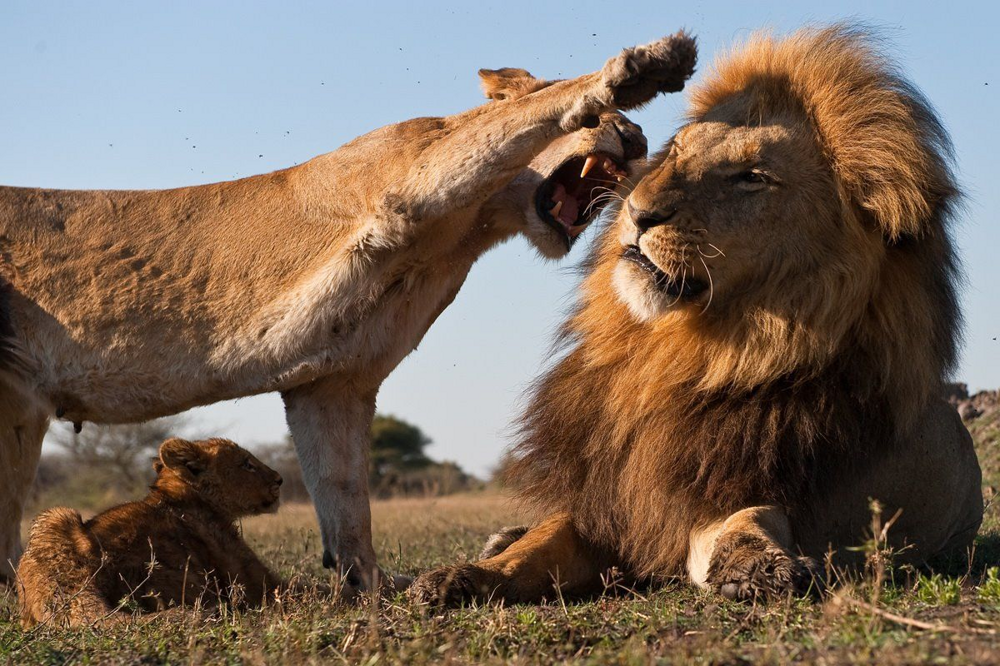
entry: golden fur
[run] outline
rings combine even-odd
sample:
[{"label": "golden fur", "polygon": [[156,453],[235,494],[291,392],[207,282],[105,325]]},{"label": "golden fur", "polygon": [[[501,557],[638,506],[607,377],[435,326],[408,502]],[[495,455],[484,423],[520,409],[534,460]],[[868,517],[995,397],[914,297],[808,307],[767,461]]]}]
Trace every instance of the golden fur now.
[{"label": "golden fur", "polygon": [[[510,476],[525,503],[556,516],[537,537],[530,531],[508,551],[474,565],[438,570],[417,579],[414,595],[448,602],[488,592],[513,600],[535,600],[549,591],[557,569],[567,592],[592,586],[602,567],[614,565],[634,576],[684,576],[733,597],[804,590],[814,583],[816,560],[831,547],[844,563],[870,523],[868,497],[882,501],[887,516],[902,511],[889,536],[911,561],[969,546],[982,518],[980,473],[969,435],[954,412],[938,398],[940,383],[954,362],[960,326],[956,295],[957,268],[949,233],[957,191],[950,168],[950,141],[929,105],[859,29],[839,26],[803,30],[783,40],[761,34],[721,59],[692,94],[688,122],[658,156],[597,248],[578,309],[565,326],[569,353],[538,384],[526,415]],[[569,567],[552,556],[554,523],[593,553],[585,568]]]},{"label": "golden fur", "polygon": [[28,545],[17,569],[22,622],[27,628],[39,622],[80,625],[123,618],[115,612],[132,605],[143,611],[155,611],[178,605],[213,605],[222,599],[237,604],[260,605],[282,582],[261,562],[244,541],[234,523],[238,518],[277,510],[281,476],[232,441],[217,439],[195,442],[172,438],[161,445],[156,467],[157,477],[145,499],[113,507],[84,522],[77,511],[59,507],[40,514],[32,524]]},{"label": "golden fur", "polygon": [[[53,415],[76,423],[137,421],[231,398],[279,390],[324,537],[324,564],[346,570],[359,585],[371,580],[375,571],[367,487],[367,436],[380,383],[413,348],[457,293],[474,261],[490,247],[523,232],[546,257],[563,256],[593,216],[578,197],[555,220],[555,180],[593,190],[615,187],[618,172],[632,173],[646,153],[641,130],[614,109],[637,107],[661,92],[680,90],[695,65],[694,41],[681,34],[622,52],[596,73],[565,81],[538,81],[522,70],[482,71],[486,94],[499,100],[451,117],[416,119],[381,128],[297,167],[236,181],[162,191],[62,191],[0,187],[0,451],[5,476],[0,484],[0,562],[17,561],[18,524],[48,420]],[[590,154],[606,162],[582,178],[581,166]]]}]

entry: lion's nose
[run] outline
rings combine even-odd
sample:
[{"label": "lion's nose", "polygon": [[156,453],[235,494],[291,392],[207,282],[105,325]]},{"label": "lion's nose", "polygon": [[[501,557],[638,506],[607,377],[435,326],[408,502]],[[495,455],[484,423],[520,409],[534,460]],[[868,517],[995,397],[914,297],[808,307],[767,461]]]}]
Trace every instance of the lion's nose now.
[{"label": "lion's nose", "polygon": [[678,209],[668,209],[660,211],[648,211],[636,209],[629,200],[628,205],[629,216],[633,223],[641,232],[645,232],[654,227],[667,223],[676,215]]}]

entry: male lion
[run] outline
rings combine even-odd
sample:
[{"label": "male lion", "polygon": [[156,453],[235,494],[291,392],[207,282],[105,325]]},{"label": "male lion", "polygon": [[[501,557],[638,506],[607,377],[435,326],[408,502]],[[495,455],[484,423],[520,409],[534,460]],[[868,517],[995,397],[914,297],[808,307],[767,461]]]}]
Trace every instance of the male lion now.
[{"label": "male lion", "polygon": [[641,129],[612,109],[638,107],[660,92],[680,90],[694,69],[694,39],[681,34],[624,51],[596,73],[558,82],[536,81],[522,70],[481,71],[488,95],[498,100],[452,117],[416,119],[380,129],[297,167],[237,181],[163,191],[61,191],[0,187],[0,470],[0,568],[19,557],[19,520],[49,417],[108,423],[139,421],[231,398],[280,390],[308,488],[318,512],[327,565],[349,569],[351,582],[368,585],[375,571],[367,482],[368,431],[379,386],[455,296],[475,260],[489,248],[519,232],[527,235],[544,256],[562,256],[600,207],[599,193],[633,170],[646,151]]},{"label": "male lion", "polygon": [[600,242],[577,309],[565,328],[571,351],[539,383],[529,406],[511,475],[523,501],[551,515],[528,533],[498,537],[500,553],[480,562],[428,572],[413,584],[416,598],[451,603],[479,595],[512,601],[538,601],[557,581],[566,595],[593,590],[603,570],[614,566],[631,576],[685,576],[696,584],[736,598],[804,591],[812,582],[817,560],[833,548],[836,563],[847,563],[871,522],[870,497],[881,502],[886,520],[900,511],[887,536],[910,562],[968,548],[982,519],[981,476],[973,445],[956,412],[937,397],[940,383],[954,362],[960,321],[955,294],[957,268],[949,233],[957,192],[949,164],[950,141],[930,106],[860,30],[838,26],[803,30],[783,40],[760,34],[720,61],[693,93],[688,121],[660,153]]},{"label": "male lion", "polygon": [[281,586],[281,580],[262,563],[244,541],[233,522],[241,517],[277,511],[281,476],[233,442],[221,438],[195,442],[174,438],[162,443],[155,466],[157,477],[145,499],[116,506],[84,522],[77,511],[59,507],[40,514],[32,524],[28,544],[17,570],[22,623],[26,628],[47,620],[75,626],[124,617],[116,614],[125,599],[147,613],[178,605],[202,603],[210,606],[221,599],[257,606]]}]

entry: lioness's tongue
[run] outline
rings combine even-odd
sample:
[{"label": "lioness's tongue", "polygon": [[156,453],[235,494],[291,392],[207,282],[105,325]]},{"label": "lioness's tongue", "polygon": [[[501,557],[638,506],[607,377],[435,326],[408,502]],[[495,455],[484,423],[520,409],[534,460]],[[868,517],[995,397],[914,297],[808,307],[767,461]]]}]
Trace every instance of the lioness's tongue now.
[{"label": "lioness's tongue", "polygon": [[551,197],[557,206],[552,210],[557,211],[556,219],[567,227],[573,226],[578,216],[579,210],[579,203],[575,196],[568,194],[562,183],[557,183]]}]

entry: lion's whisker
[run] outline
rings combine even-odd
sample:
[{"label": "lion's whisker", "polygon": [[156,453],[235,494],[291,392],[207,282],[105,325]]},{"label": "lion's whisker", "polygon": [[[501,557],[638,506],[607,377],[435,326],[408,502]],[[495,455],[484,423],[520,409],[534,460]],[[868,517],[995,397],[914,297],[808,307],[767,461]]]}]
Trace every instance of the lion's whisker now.
[{"label": "lion's whisker", "polygon": [[703,252],[699,244],[696,248],[700,256],[709,259],[713,259],[723,255],[721,253],[717,253],[710,256]]},{"label": "lion's whisker", "polygon": [[618,194],[612,191],[608,191],[599,195],[593,199],[591,201],[584,210],[583,213],[585,215],[589,214],[594,207],[602,202],[612,201],[617,198],[618,199],[624,201]]},{"label": "lion's whisker", "polygon": [[726,256],[724,252],[720,249],[711,243],[706,243],[708,246],[715,250],[719,254],[716,256],[721,256],[725,257]]},{"label": "lion's whisker", "polygon": [[635,183],[630,179],[626,176],[622,176],[622,181],[619,182],[623,182],[628,185],[631,189],[635,189]]},{"label": "lion's whisker", "polygon": [[669,304],[668,308],[671,308],[677,304],[680,300],[683,294],[686,282],[686,278],[687,268],[682,265],[682,280],[680,288],[676,297],[674,301]]},{"label": "lion's whisker", "polygon": [[699,257],[705,271],[709,282],[709,298],[702,310],[701,314],[705,313],[711,304],[714,296],[714,282],[711,273],[703,256]]}]

